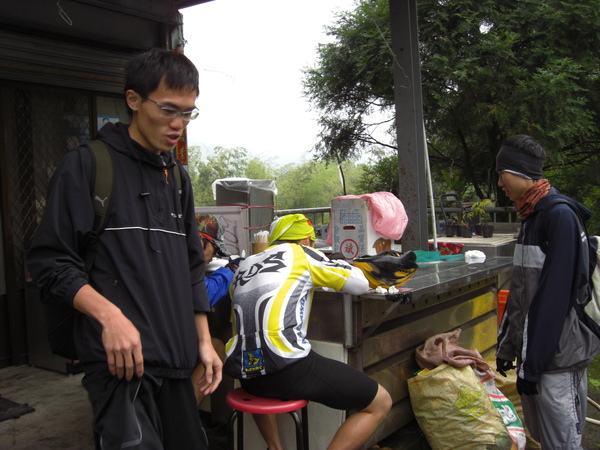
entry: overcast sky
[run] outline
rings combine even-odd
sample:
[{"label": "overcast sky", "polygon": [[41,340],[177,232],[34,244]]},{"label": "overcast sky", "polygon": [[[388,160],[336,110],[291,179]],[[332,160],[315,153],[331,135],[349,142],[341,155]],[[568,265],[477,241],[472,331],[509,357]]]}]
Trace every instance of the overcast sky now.
[{"label": "overcast sky", "polygon": [[309,104],[302,94],[302,68],[315,65],[317,45],[331,40],[323,31],[323,26],[333,24],[336,12],[354,10],[354,0],[216,0],[181,10],[184,17],[184,37],[187,42],[184,52],[198,67],[200,74],[200,95],[197,102],[200,112],[199,117],[188,126],[188,144],[209,147],[220,146],[228,148],[243,147],[254,155],[273,159],[273,163],[280,166],[292,162],[300,162],[311,158],[310,150],[314,146],[319,129],[316,122],[317,114],[309,109]]}]

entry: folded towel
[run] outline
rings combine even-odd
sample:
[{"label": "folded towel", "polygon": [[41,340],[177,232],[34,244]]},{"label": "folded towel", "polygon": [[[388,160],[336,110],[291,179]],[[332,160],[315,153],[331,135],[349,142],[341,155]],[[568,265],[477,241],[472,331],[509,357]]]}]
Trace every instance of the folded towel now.
[{"label": "folded towel", "polygon": [[433,369],[444,363],[454,367],[461,367],[469,365],[474,368],[486,373],[492,378],[495,378],[495,372],[476,349],[469,350],[462,348],[458,345],[458,338],[461,332],[461,328],[452,332],[435,335],[426,340],[425,343],[418,347],[415,354],[416,360],[419,367],[426,369]]}]

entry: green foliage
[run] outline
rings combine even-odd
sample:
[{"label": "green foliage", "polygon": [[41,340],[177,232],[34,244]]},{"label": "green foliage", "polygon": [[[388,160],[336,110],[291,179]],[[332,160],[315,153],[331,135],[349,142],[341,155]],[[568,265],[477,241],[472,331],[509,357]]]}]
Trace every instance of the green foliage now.
[{"label": "green foliage", "polygon": [[[194,192],[195,206],[215,206],[215,201],[213,195],[212,184],[219,179],[235,177],[254,179],[275,179],[278,191],[276,209],[291,209],[329,206],[332,197],[344,195],[339,167],[321,162],[311,161],[300,164],[289,164],[280,168],[274,168],[270,161],[264,161],[259,157],[251,155],[243,148],[230,149],[219,147],[212,149],[204,149],[194,145],[188,149],[189,163],[188,168]],[[360,194],[357,187],[362,168],[351,161],[342,164],[348,194]]]},{"label": "green foliage", "polygon": [[[497,185],[495,158],[500,143],[511,134],[528,134],[540,141],[550,156],[545,171],[551,183],[594,210],[600,210],[598,190],[600,127],[598,116],[600,105],[600,1],[509,0],[418,0],[422,87],[426,132],[431,169],[438,192],[462,181],[464,185],[455,190],[470,198],[492,198],[502,205],[511,204]],[[342,14],[328,32],[336,41],[319,47],[316,65],[305,71],[304,91],[314,107],[321,111],[321,143],[315,148],[318,159],[337,162],[353,158],[364,152],[393,147],[389,142],[378,142],[370,125],[375,113],[393,119],[393,62],[390,50],[389,0],[362,0],[353,11]],[[366,173],[362,182],[369,188],[394,186],[390,176],[393,156],[376,156],[379,160]],[[589,232],[598,232],[600,218],[593,218]]]},{"label": "green foliage", "polygon": [[197,146],[193,146],[188,149],[189,158],[189,164],[188,168],[194,192],[195,206],[214,206],[215,202],[212,186],[215,181],[219,179],[237,177],[253,179],[275,179],[275,171],[270,160],[264,161],[256,156],[249,156],[247,150],[241,147],[230,149],[219,147],[204,150]]},{"label": "green foliage", "polygon": [[273,179],[275,176],[274,170],[270,162],[265,162],[256,156],[249,159],[246,166],[244,173],[244,177],[251,179]]},{"label": "green foliage", "polygon": [[434,170],[449,166],[458,167],[464,177],[473,185],[477,196],[497,198],[506,204],[507,200],[502,193],[497,191],[494,159],[500,142],[509,135],[522,133],[532,135],[543,143],[550,156],[550,166],[563,159],[571,159],[573,145],[581,152],[584,142],[597,142],[598,130],[593,118],[596,114],[595,106],[588,100],[600,57],[598,50],[586,45],[579,47],[579,39],[597,39],[599,29],[598,22],[589,21],[577,30],[567,26],[573,19],[574,11],[598,17],[598,1],[592,1],[585,7],[569,2],[538,1],[498,2],[488,0],[479,2],[465,1],[440,2],[420,1],[420,34],[422,42],[424,108],[427,119],[428,137],[434,148],[431,163]]},{"label": "green foliage", "polygon": [[398,195],[398,157],[396,152],[388,152],[379,151],[369,159],[369,163],[363,166],[361,176],[357,186],[361,193],[367,193],[387,191]]},{"label": "green foliage", "polygon": [[320,160],[337,163],[359,157],[363,151],[373,145],[394,148],[393,143],[379,142],[374,134],[375,129],[391,128],[393,124],[394,94],[390,76],[392,64],[392,57],[380,36],[382,29],[389,39],[389,17],[388,0],[378,0],[366,2],[361,2],[355,11],[341,14],[335,26],[328,27],[328,34],[336,37],[336,42],[320,45],[318,49],[317,63],[315,67],[305,69],[304,92],[314,106],[322,111],[319,122],[322,128],[314,152]]},{"label": "green foliage", "polygon": [[[467,180],[462,175],[459,169],[455,167],[448,167],[440,170],[441,177],[438,176],[436,181],[437,192],[443,193],[444,192],[456,192],[456,194],[459,198],[464,199],[468,197],[467,193],[472,190]],[[433,174],[432,177],[436,178]]]},{"label": "green foliage", "polygon": [[470,221],[473,220],[481,224],[487,224],[491,219],[491,214],[484,209],[489,208],[494,206],[494,203],[489,199],[482,199],[482,200],[475,202],[471,205],[471,210],[465,214],[465,218]]},{"label": "green foliage", "polygon": [[[289,164],[280,169],[276,181],[278,191],[276,209],[291,209],[329,206],[333,197],[344,195],[338,167],[320,162],[309,161],[302,164]],[[360,170],[352,161],[342,165],[346,176],[347,194],[353,194],[359,193],[355,188]]]}]

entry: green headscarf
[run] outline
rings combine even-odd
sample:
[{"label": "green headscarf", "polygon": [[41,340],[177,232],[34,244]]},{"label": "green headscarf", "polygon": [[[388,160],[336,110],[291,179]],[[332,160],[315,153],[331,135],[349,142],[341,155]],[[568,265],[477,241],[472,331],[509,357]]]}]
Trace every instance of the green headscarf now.
[{"label": "green headscarf", "polygon": [[316,235],[312,224],[309,219],[302,214],[290,214],[275,220],[271,225],[269,239],[269,245],[278,240],[300,240],[309,237],[312,241],[316,241]]}]

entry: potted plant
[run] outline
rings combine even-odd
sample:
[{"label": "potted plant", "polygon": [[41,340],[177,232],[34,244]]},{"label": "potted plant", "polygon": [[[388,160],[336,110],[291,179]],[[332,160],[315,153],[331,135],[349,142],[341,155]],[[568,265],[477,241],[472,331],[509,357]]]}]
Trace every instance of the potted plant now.
[{"label": "potted plant", "polygon": [[454,228],[454,234],[458,237],[468,238],[472,237],[472,233],[468,225],[465,221],[466,215],[469,213],[464,213],[462,210],[457,213],[452,215],[452,222],[450,226]]},{"label": "potted plant", "polygon": [[448,237],[454,237],[456,234],[456,227],[454,223],[453,222],[451,223],[446,223],[445,228],[445,236]]},{"label": "potted plant", "polygon": [[[457,236],[457,228],[458,228],[457,223],[457,215],[455,214],[451,214],[448,221],[446,222],[445,229],[445,236],[448,237],[452,237]],[[459,234],[458,234],[459,237],[461,235]]]},{"label": "potted plant", "polygon": [[480,235],[486,238],[492,237],[494,228],[494,226],[489,224],[491,217],[489,213],[484,208],[494,207],[494,203],[489,199],[483,199],[478,202],[473,203],[471,207],[471,211],[467,214],[469,219],[476,221],[475,226],[476,234]]},{"label": "potted plant", "polygon": [[447,217],[444,208],[444,201],[450,199],[454,199],[454,204],[457,204],[459,209],[458,213],[452,214],[449,221],[446,221],[445,232],[446,237],[452,237],[456,235],[458,237],[470,237],[473,235],[464,220],[466,214],[463,208],[462,203],[455,193],[447,193],[440,196],[440,207],[445,218]]},{"label": "potted plant", "polygon": [[456,223],[457,231],[457,236],[459,236],[465,238],[471,238],[472,236],[472,232],[468,225],[461,216],[459,219]]}]

